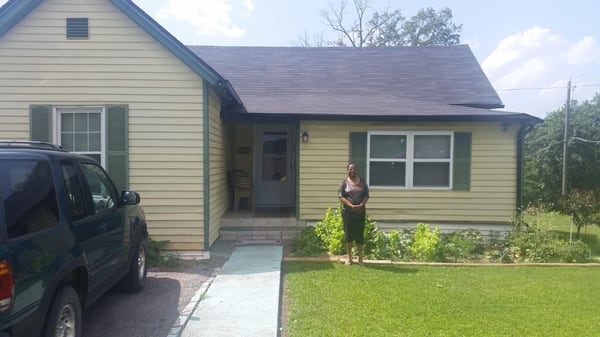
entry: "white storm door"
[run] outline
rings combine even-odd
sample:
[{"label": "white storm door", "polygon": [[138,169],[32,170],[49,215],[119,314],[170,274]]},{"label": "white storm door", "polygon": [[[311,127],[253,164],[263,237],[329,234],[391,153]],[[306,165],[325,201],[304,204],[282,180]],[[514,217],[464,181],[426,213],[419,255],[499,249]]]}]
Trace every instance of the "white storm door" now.
[{"label": "white storm door", "polygon": [[261,207],[275,206],[284,207],[292,206],[293,180],[293,167],[292,163],[293,159],[292,146],[292,128],[286,126],[282,127],[272,126],[258,126],[255,133],[256,155],[254,175],[256,203],[256,206]]}]

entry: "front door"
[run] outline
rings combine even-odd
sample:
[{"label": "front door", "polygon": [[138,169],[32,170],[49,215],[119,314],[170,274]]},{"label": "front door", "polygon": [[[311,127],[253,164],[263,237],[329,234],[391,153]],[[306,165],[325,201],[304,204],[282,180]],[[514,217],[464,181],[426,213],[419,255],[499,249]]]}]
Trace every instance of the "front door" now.
[{"label": "front door", "polygon": [[296,138],[292,137],[293,129],[291,126],[257,126],[255,136],[256,151],[255,156],[255,168],[254,173],[256,204],[257,207],[291,207],[293,202],[294,170],[293,163],[294,159],[293,146],[292,141]]}]

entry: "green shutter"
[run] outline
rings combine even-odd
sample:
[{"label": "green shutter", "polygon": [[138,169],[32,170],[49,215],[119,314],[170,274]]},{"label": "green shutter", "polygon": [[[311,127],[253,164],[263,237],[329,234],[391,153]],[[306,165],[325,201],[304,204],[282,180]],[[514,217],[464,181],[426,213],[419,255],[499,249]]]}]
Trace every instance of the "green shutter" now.
[{"label": "green shutter", "polygon": [[128,106],[124,105],[112,105],[106,107],[107,114],[106,123],[106,168],[119,191],[128,190]]},{"label": "green shutter", "polygon": [[52,107],[49,105],[31,105],[30,108],[30,139],[33,141],[39,141],[46,142],[50,143],[52,140],[51,134],[52,136],[51,127],[52,127],[51,118]]},{"label": "green shutter", "polygon": [[350,151],[349,162],[354,163],[357,169],[360,176],[366,179],[367,171],[367,166],[366,168],[367,160],[367,132],[350,132],[349,140],[350,142]]},{"label": "green shutter", "polygon": [[471,133],[456,132],[454,135],[454,147],[453,170],[453,190],[470,190],[470,175],[471,153]]}]

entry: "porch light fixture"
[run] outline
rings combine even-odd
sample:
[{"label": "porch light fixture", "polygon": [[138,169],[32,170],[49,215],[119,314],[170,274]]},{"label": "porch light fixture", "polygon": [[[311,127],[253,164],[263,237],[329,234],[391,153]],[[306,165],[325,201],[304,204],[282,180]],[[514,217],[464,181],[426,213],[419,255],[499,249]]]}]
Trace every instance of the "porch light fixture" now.
[{"label": "porch light fixture", "polygon": [[307,143],[309,139],[309,136],[307,132],[305,130],[302,134],[302,141],[303,143]]}]

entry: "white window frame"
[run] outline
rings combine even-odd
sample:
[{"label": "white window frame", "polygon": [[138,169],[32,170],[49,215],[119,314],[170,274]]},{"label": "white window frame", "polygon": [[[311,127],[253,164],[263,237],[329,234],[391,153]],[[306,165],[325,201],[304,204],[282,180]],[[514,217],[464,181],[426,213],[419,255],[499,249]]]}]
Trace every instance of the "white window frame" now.
[{"label": "white window frame", "polygon": [[[393,189],[416,190],[451,190],[453,185],[453,165],[454,143],[454,131],[367,131],[367,142],[366,171],[367,182],[370,187],[380,189]],[[370,179],[370,165],[372,161],[375,162],[405,162],[405,186],[386,186],[378,185],[372,186]],[[439,163],[447,162],[449,165],[449,186],[430,186],[424,187],[414,186],[414,163],[424,163],[426,162]],[[394,159],[396,158],[371,160],[371,135],[402,136],[406,136],[406,159]],[[414,140],[415,136],[431,136],[450,136],[450,149],[449,158],[423,159],[414,159]]]},{"label": "white window frame", "polygon": [[56,144],[62,145],[61,115],[64,113],[100,113],[101,119],[101,130],[100,151],[86,152],[72,151],[76,153],[85,155],[90,154],[100,154],[101,161],[100,166],[106,167],[106,128],[106,111],[104,106],[55,106],[53,109],[53,129],[55,130],[53,142]]}]

